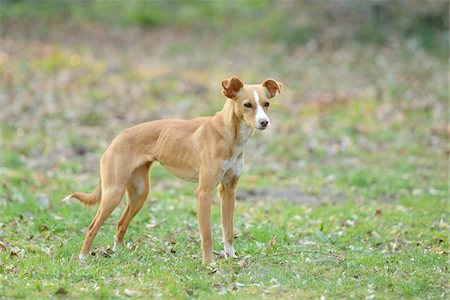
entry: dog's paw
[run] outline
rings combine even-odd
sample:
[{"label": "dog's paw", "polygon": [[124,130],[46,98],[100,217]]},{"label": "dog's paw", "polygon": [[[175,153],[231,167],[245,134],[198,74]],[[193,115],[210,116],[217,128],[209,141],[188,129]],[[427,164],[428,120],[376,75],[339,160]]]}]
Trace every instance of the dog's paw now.
[{"label": "dog's paw", "polygon": [[231,245],[225,245],[224,254],[225,252],[225,257],[230,257],[235,259],[238,258],[236,254],[233,246]]},{"label": "dog's paw", "polygon": [[122,249],[123,247],[123,243],[119,243],[116,239],[115,237],[114,240],[112,250],[114,252],[116,252]]},{"label": "dog's paw", "polygon": [[76,264],[83,267],[87,265],[86,257],[87,256],[79,254],[81,255],[77,256],[73,256],[72,258],[72,261]]},{"label": "dog's paw", "polygon": [[215,264],[214,258],[211,256],[209,257],[203,257],[202,259],[202,263],[204,266],[209,267]]}]

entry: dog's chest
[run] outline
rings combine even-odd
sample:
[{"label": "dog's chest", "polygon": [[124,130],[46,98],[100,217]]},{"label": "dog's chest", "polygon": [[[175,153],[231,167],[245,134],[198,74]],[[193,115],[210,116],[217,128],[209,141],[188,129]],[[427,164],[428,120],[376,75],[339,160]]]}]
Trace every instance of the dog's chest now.
[{"label": "dog's chest", "polygon": [[230,150],[230,157],[222,162],[222,174],[221,179],[224,173],[229,170],[233,168],[236,170],[234,171],[239,173],[234,175],[240,175],[240,171],[242,169],[243,161],[242,157],[240,157],[252,133],[252,129],[242,124],[239,129],[239,133],[235,141],[235,142]]},{"label": "dog's chest", "polygon": [[242,153],[244,149],[245,145],[246,144],[239,144],[232,149],[231,153],[232,153],[230,157],[222,162],[222,169],[224,172],[230,169],[234,166],[236,165],[238,158]]}]

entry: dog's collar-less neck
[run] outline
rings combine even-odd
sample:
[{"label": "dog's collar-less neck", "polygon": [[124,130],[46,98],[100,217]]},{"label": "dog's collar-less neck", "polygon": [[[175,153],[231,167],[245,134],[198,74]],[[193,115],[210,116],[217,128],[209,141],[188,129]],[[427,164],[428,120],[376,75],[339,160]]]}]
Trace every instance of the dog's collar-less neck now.
[{"label": "dog's collar-less neck", "polygon": [[246,143],[251,136],[253,132],[253,128],[247,124],[241,119],[236,115],[233,100],[229,99],[228,98],[220,114],[224,125],[225,133],[226,138],[235,140],[240,143]]}]

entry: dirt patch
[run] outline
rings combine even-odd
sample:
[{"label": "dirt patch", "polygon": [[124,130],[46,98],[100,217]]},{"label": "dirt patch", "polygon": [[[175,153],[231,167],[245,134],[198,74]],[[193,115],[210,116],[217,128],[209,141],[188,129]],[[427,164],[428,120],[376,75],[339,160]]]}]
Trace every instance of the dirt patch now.
[{"label": "dirt patch", "polygon": [[267,201],[282,200],[307,205],[318,205],[326,203],[334,203],[343,201],[346,199],[345,195],[336,191],[331,191],[327,190],[317,194],[310,194],[303,191],[299,188],[294,186],[289,186],[285,187],[272,187],[255,189],[245,190],[238,190],[236,193],[236,197],[237,201],[247,201],[251,202],[262,201]]}]

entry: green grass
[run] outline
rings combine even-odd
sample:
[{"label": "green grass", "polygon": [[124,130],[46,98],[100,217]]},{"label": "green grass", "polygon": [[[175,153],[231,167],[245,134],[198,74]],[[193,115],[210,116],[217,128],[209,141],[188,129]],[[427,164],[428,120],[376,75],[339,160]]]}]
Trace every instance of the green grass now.
[{"label": "green grass", "polygon": [[[278,200],[257,205],[241,202],[237,206],[235,227],[240,236],[234,242],[240,258],[234,261],[216,257],[217,269],[202,267],[199,255],[199,241],[195,217],[195,203],[192,192],[183,189],[174,191],[157,192],[133,222],[127,235],[128,247],[109,257],[91,257],[85,267],[72,262],[82,243],[84,230],[93,216],[96,208],[81,208],[77,202],[66,206],[55,200],[63,195],[55,190],[51,208],[40,209],[31,195],[26,195],[23,203],[13,202],[2,210],[2,241],[8,241],[7,251],[1,252],[1,295],[8,297],[22,297],[45,298],[53,295],[63,287],[70,297],[108,298],[133,293],[154,297],[161,294],[166,298],[197,298],[224,297],[241,298],[266,296],[289,298],[316,298],[324,295],[331,298],[366,297],[372,294],[377,298],[440,298],[445,292],[448,242],[446,216],[442,209],[445,202],[441,195],[434,196],[427,192],[415,199],[403,197],[394,203],[360,203],[349,201],[335,205],[324,205],[313,208]],[[117,209],[95,240],[94,248],[111,246],[115,220],[120,216]],[[214,203],[213,218],[216,250],[222,249],[218,242],[220,236],[218,203]],[[12,256],[9,244],[20,249],[19,254]],[[146,225],[155,223],[159,226],[151,229]]]},{"label": "green grass", "polygon": [[[360,164],[349,167],[327,164],[322,154],[311,154],[309,159],[318,171],[302,176],[290,168],[286,177],[283,172],[269,173],[255,166],[245,172],[239,189],[258,189],[266,187],[275,181],[300,184],[300,178],[309,179],[305,185],[315,186],[320,197],[321,189],[328,184],[324,176],[336,173],[334,188],[345,195],[339,201],[311,207],[299,201],[289,202],[278,199],[268,202],[239,201],[236,209],[235,228],[238,234],[234,244],[240,258],[233,261],[216,256],[217,269],[201,266],[199,238],[195,216],[194,184],[185,183],[180,187],[172,176],[158,166],[153,169],[152,182],[156,185],[147,204],[131,225],[126,237],[128,246],[109,257],[98,255],[89,259],[86,266],[79,266],[74,260],[82,243],[85,230],[97,208],[86,208],[78,203],[63,205],[58,200],[71,191],[92,189],[93,179],[81,184],[69,175],[79,172],[80,166],[70,161],[48,182],[43,183],[24,166],[19,153],[14,152],[5,144],[6,150],[2,155],[6,176],[0,191],[6,204],[0,212],[0,240],[3,246],[1,254],[0,294],[6,297],[22,297],[45,298],[60,293],[73,297],[104,298],[132,296],[174,298],[246,298],[250,297],[317,298],[324,296],[328,298],[445,298],[447,286],[448,234],[447,191],[443,169],[438,167],[432,171],[430,180],[423,180],[415,171],[428,163],[429,149],[422,147],[415,149],[422,158],[411,162],[404,153],[388,149],[384,152],[365,153]],[[97,252],[110,247],[121,209],[116,209],[95,240],[94,248]],[[341,134],[363,110],[347,105],[328,112],[342,128],[329,129]],[[213,207],[214,250],[221,251],[219,202],[215,200]],[[373,130],[373,139],[386,138],[393,149],[403,146],[402,132],[394,142]],[[36,191],[51,196],[49,205],[40,206]],[[9,129],[3,127],[4,137],[13,137]]]},{"label": "green grass", "polygon": [[[406,25],[425,24],[426,30],[391,36],[393,44],[383,42],[390,28],[375,26],[392,7],[412,9],[394,2],[383,4],[374,21],[358,31],[370,32],[336,41],[320,29],[327,27],[315,16],[330,12],[329,7],[302,3],[302,18],[288,18],[299,11],[300,3],[271,7],[272,2],[247,2],[224,7],[222,2],[181,5],[173,21],[169,18],[172,6],[163,1],[151,12],[148,2],[135,2],[119,15],[110,14],[112,2],[93,2],[85,7],[76,2],[45,3],[49,9],[34,12],[27,1],[2,1],[10,10],[1,9],[3,46],[0,50],[1,100],[5,101],[0,114],[0,298],[120,298],[133,297],[175,299],[259,298],[304,299],[336,298],[421,299],[448,299],[448,232],[450,228],[448,209],[448,46],[445,59],[410,38],[424,37],[427,44],[440,36],[442,26],[426,16],[440,11],[406,13],[401,17],[415,16]],[[125,238],[127,247],[111,255],[100,255],[112,245],[116,225],[124,206],[117,208],[94,240],[93,251],[97,253],[83,267],[72,260],[79,253],[87,227],[95,214],[97,207],[85,207],[78,203],[62,204],[59,200],[73,191],[91,191],[98,180],[98,161],[103,151],[120,131],[137,123],[160,118],[188,118],[210,114],[221,108],[224,100],[220,92],[220,80],[233,75],[238,75],[246,82],[260,82],[269,76],[285,83],[281,95],[271,103],[271,128],[255,133],[248,145],[244,172],[240,182],[235,218],[237,260],[228,260],[216,255],[217,268],[202,267],[194,192],[196,185],[175,178],[158,165],[152,169],[152,190],[144,208],[133,221]],[[216,195],[213,205],[214,250],[222,251],[219,202]],[[242,18],[224,31],[220,29],[236,17],[222,14],[227,8]],[[372,6],[349,1],[356,11],[372,11]],[[365,44],[374,34],[381,42]],[[317,39],[317,47],[306,46],[311,38]],[[343,25],[336,39],[348,32]],[[254,20],[254,26],[242,26],[249,19]],[[138,24],[145,29],[127,28]]]}]

